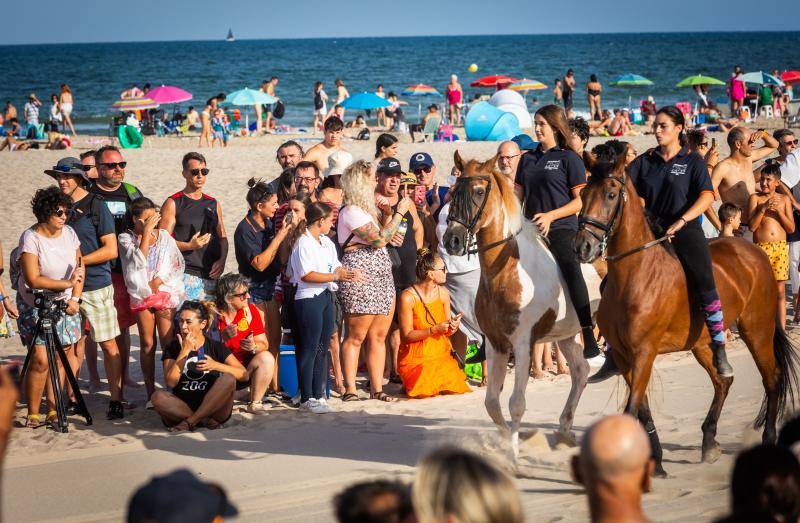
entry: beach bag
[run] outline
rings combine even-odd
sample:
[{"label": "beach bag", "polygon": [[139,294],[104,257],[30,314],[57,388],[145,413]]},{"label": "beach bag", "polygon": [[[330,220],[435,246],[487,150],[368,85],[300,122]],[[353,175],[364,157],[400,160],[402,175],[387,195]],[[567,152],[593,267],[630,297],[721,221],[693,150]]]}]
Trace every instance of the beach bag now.
[{"label": "beach bag", "polygon": [[356,139],[359,140],[369,140],[370,138],[370,130],[366,128],[360,131]]},{"label": "beach bag", "polygon": [[21,249],[19,245],[10,252],[9,269],[9,276],[11,283],[11,288],[16,291],[18,291],[18,284],[21,274],[20,260],[21,256]]},{"label": "beach bag", "polygon": [[278,119],[282,119],[284,117],[285,111],[285,107],[282,101],[279,99],[276,103],[272,114],[273,114],[274,118]]},{"label": "beach bag", "polygon": [[160,291],[146,297],[141,304],[135,307],[131,307],[132,312],[138,312],[146,310],[152,310],[159,311],[170,307],[171,295],[165,291]]}]

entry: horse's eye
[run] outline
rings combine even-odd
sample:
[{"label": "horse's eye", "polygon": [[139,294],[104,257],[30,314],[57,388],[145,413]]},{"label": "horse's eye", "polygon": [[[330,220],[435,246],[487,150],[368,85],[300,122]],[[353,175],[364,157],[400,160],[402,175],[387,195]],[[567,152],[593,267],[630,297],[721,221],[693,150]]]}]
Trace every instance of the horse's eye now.
[{"label": "horse's eye", "polygon": [[481,196],[482,196],[485,194],[485,190],[481,187],[477,188],[475,190],[476,195]]},{"label": "horse's eye", "polygon": [[613,193],[609,193],[607,197],[608,200],[611,201],[615,200],[617,196],[617,194],[612,192]]}]

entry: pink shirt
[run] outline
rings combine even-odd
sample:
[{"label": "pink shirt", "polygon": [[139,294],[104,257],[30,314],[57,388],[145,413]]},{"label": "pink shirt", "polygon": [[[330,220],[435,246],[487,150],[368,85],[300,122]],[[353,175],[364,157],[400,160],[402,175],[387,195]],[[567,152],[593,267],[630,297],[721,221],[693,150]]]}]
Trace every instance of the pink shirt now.
[{"label": "pink shirt", "polygon": [[[37,233],[31,228],[24,231],[20,239],[20,254],[29,253],[38,257],[40,274],[45,277],[56,280],[62,280],[70,278],[77,264],[76,252],[80,245],[77,235],[70,226],[65,225],[58,237],[48,238]],[[30,306],[34,306],[33,294],[24,282],[24,277],[20,275],[19,289],[24,302]],[[73,293],[71,287],[59,294],[59,299],[69,299]]]},{"label": "pink shirt", "polygon": [[[347,205],[340,211],[337,226],[337,237],[340,245],[344,245],[354,229],[357,229],[371,222],[379,228],[378,224],[373,216],[359,207],[354,205]],[[369,243],[362,240],[354,234],[347,245],[357,244],[364,245],[369,245]]]}]

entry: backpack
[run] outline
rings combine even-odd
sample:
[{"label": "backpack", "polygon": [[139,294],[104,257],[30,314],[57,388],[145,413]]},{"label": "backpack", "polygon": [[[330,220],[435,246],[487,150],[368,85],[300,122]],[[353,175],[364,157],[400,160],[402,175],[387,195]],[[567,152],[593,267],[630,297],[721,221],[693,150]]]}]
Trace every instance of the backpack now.
[{"label": "backpack", "polygon": [[21,254],[21,246],[18,246],[13,249],[10,254],[9,267],[9,275],[12,290],[18,291],[18,283],[22,272],[20,264]]},{"label": "backpack", "polygon": [[138,188],[133,185],[126,182],[122,182],[122,184],[125,189],[130,202],[138,198],[143,197],[143,195]]},{"label": "backpack", "polygon": [[285,106],[281,100],[278,100],[276,103],[272,113],[275,118],[277,119],[281,119],[284,117],[285,111]]}]

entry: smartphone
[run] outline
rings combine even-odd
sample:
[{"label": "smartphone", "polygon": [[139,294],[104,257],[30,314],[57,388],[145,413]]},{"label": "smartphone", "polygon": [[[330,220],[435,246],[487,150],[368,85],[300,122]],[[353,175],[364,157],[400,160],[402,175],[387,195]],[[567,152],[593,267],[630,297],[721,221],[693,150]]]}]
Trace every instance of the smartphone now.
[{"label": "smartphone", "polygon": [[197,356],[198,360],[205,360],[206,356],[205,354],[204,345],[201,345],[197,350]]},{"label": "smartphone", "polygon": [[712,149],[716,148],[717,144],[716,142],[716,138],[714,137],[712,137],[711,146]]},{"label": "smartphone", "polygon": [[284,216],[283,222],[284,224],[292,221],[293,217],[293,212],[290,208],[290,210],[288,210]]},{"label": "smartphone", "polygon": [[415,187],[414,194],[414,200],[415,204],[420,205],[424,204],[426,200],[426,193],[427,191],[425,186],[419,185]]}]

